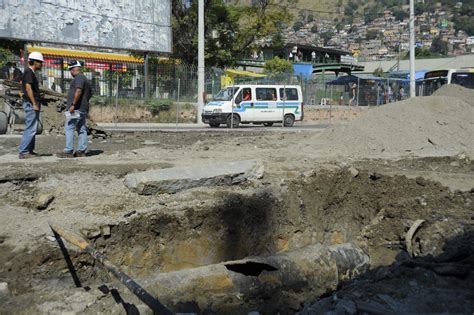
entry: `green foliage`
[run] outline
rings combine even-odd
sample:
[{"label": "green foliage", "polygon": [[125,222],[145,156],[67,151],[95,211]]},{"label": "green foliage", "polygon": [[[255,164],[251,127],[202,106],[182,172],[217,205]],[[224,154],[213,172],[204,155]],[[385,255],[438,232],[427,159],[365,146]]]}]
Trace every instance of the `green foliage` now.
[{"label": "green foliage", "polygon": [[295,32],[299,31],[304,25],[303,22],[299,21],[298,21],[294,23],[293,28]]},{"label": "green foliage", "polygon": [[7,52],[10,54],[20,56],[21,52],[22,48],[23,49],[26,42],[18,40],[2,39],[0,41],[0,54]]},{"label": "green foliage", "polygon": [[269,60],[265,63],[264,68],[264,72],[274,74],[286,73],[290,73],[293,72],[293,66],[291,62],[287,60],[281,59],[278,57],[276,57],[271,60]]},{"label": "green foliage", "polygon": [[462,30],[470,36],[474,36],[474,19],[472,18],[474,15],[474,1],[464,0],[461,8],[456,12],[453,20],[455,25],[455,30]]},{"label": "green foliage", "polygon": [[172,100],[164,99],[162,100],[154,100],[149,102],[148,104],[148,108],[152,115],[155,116],[160,114],[160,112],[164,112],[168,111],[172,108],[173,104]]},{"label": "green foliage", "polygon": [[316,25],[312,27],[310,31],[312,31],[310,32],[315,34],[318,33],[318,28]]},{"label": "green foliage", "polygon": [[431,45],[430,50],[433,53],[443,55],[447,55],[448,51],[448,44],[445,40],[444,42],[440,36],[439,36],[435,38],[434,38]]},{"label": "green foliage", "polygon": [[[120,86],[123,87],[127,87],[131,85],[134,75],[132,72],[126,71],[128,72],[114,71],[112,69],[112,79],[115,83],[117,79],[118,76],[119,78]],[[110,70],[106,69],[105,71],[104,69],[104,77],[108,79],[110,74]],[[90,72],[90,69],[86,68],[84,68],[84,72]]]},{"label": "green foliage", "polygon": [[8,62],[13,60],[14,58],[14,56],[11,50],[4,48],[0,48],[0,67],[5,65]]},{"label": "green foliage", "polygon": [[383,77],[384,75],[384,71],[382,67],[380,65],[379,67],[375,69],[373,74],[375,75],[373,76],[379,77]]},{"label": "green foliage", "polygon": [[396,20],[401,21],[405,20],[404,19],[409,17],[409,13],[401,9],[394,9],[393,12],[393,14]]},{"label": "green foliage", "polygon": [[[417,47],[415,47],[415,57],[418,59],[422,59],[437,58],[442,56],[440,54],[431,52],[429,49],[425,49]],[[403,57],[402,59],[406,60],[409,59],[409,52],[407,52]]]},{"label": "green foliage", "polygon": [[326,46],[330,40],[334,37],[334,33],[330,32],[325,32],[320,35],[324,42],[325,47]]},{"label": "green foliage", "polygon": [[373,30],[369,30],[368,32],[367,30],[366,36],[366,40],[371,40],[376,39],[378,38],[380,34],[379,31]]},{"label": "green foliage", "polygon": [[[281,33],[284,25],[290,23],[293,18],[287,7],[296,0],[256,0],[252,6],[241,6],[225,5],[223,0],[205,0],[205,50],[206,65],[220,67],[233,66],[237,60],[245,56],[253,48],[257,40],[269,37],[276,40]],[[197,17],[198,1],[192,1],[190,6],[184,5],[183,0],[172,0],[172,21],[174,37],[173,57],[179,59],[188,64],[197,64],[198,28],[198,21]]]}]

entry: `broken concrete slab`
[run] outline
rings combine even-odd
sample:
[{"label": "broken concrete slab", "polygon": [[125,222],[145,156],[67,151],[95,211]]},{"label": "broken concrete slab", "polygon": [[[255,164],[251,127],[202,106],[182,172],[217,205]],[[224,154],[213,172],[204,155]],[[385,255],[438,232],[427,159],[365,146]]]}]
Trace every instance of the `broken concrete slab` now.
[{"label": "broken concrete slab", "polygon": [[214,163],[209,165],[186,167],[180,167],[158,170],[153,170],[137,173],[129,174],[125,177],[124,184],[131,190],[142,195],[148,195],[164,193],[176,193],[188,189],[206,186],[211,186],[234,185],[250,180],[263,178],[264,168],[262,164],[254,160],[239,161],[222,163]]}]

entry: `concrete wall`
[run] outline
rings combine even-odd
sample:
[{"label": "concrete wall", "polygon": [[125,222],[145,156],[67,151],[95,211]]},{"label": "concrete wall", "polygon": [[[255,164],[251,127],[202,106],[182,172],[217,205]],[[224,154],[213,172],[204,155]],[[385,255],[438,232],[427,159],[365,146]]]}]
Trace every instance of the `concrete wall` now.
[{"label": "concrete wall", "polygon": [[21,39],[29,41],[49,42],[144,51],[171,52],[172,46],[171,15],[171,0],[78,0],[0,0],[0,37]]},{"label": "concrete wall", "polygon": [[[463,67],[474,67],[474,53],[469,55],[464,55],[456,57],[448,58],[419,59],[417,59],[415,64],[416,70],[429,70],[452,69],[459,69]],[[383,71],[387,71],[398,62],[394,60],[392,61],[381,61],[359,62],[359,64],[365,66],[364,72],[373,73],[378,67],[382,67]],[[409,60],[400,60],[400,70],[409,70]]]}]

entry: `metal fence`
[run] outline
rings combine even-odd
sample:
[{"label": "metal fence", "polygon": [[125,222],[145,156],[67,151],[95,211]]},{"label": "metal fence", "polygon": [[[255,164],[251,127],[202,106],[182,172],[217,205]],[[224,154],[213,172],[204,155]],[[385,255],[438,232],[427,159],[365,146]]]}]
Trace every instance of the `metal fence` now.
[{"label": "metal fence", "polygon": [[[93,93],[91,112],[92,119],[102,122],[174,122],[178,123],[193,122],[197,121],[197,109],[198,83],[197,68],[189,65],[162,63],[155,63],[150,65],[147,78],[145,77],[144,64],[116,64],[86,61],[83,71],[91,82]],[[251,77],[234,77],[234,84],[262,84],[301,85],[305,105],[338,105],[375,106],[395,102],[409,97],[409,84],[406,80],[357,76],[356,80],[338,82],[336,75],[326,74],[318,74],[306,79],[292,74],[279,74],[257,78]],[[61,92],[67,93],[72,77],[67,69],[67,59],[47,59],[40,74],[42,86]],[[223,88],[227,81],[223,79],[225,71],[221,69],[211,68],[205,72],[205,90],[209,101]],[[8,60],[11,64],[7,67],[7,60],[0,60],[0,77],[5,74],[9,66],[10,78],[13,78],[12,64],[16,64],[17,71],[23,71],[23,65],[20,59]],[[417,85],[417,95],[423,95],[423,87],[420,81]],[[144,95],[146,89],[149,95]]]}]

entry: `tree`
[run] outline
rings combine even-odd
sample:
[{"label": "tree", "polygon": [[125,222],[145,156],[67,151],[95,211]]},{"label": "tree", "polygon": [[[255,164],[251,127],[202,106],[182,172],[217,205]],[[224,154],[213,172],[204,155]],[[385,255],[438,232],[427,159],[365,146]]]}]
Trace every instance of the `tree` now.
[{"label": "tree", "polygon": [[294,23],[293,28],[295,32],[298,32],[303,26],[304,25],[303,22],[299,21],[298,21]]},{"label": "tree", "polygon": [[403,10],[399,9],[395,9],[393,12],[393,14],[396,20],[401,21],[402,21],[406,18],[409,17],[409,13]]},{"label": "tree", "polygon": [[[292,17],[287,8],[297,0],[254,0],[252,6],[239,6],[225,5],[223,0],[205,0],[205,50],[206,65],[220,67],[233,66],[238,59],[245,56],[254,46],[256,41],[264,38],[277,39],[281,34],[283,25],[290,22]],[[183,61],[188,64],[197,64],[198,29],[197,24],[198,1],[192,1],[190,6],[186,0],[172,0],[172,11],[174,40],[172,57]]]},{"label": "tree", "polygon": [[448,44],[445,40],[444,42],[440,36],[439,36],[435,38],[434,38],[431,45],[430,50],[433,53],[435,53],[443,55],[447,55],[448,53]]},{"label": "tree", "polygon": [[310,31],[312,31],[310,32],[314,34],[318,33],[318,28],[315,24],[314,27],[313,25]]},{"label": "tree", "polygon": [[15,55],[20,56],[21,52],[24,48],[25,43],[27,42],[18,40],[10,39],[1,39],[0,42],[0,49],[2,49],[5,54],[8,50],[8,52]]},{"label": "tree", "polygon": [[320,35],[324,42],[325,47],[326,46],[330,40],[334,37],[334,33],[330,32],[325,32]]},{"label": "tree", "polygon": [[375,75],[373,76],[379,77],[383,77],[384,75],[384,71],[382,67],[380,65],[379,67],[375,69],[373,74]]},{"label": "tree", "polygon": [[288,73],[292,73],[293,71],[293,66],[291,62],[287,60],[281,59],[279,57],[275,57],[272,59],[267,61],[264,66],[264,72],[267,73],[275,74]]},{"label": "tree", "polygon": [[369,30],[368,32],[367,30],[366,36],[366,40],[370,40],[377,39],[379,35],[379,31],[373,30]]}]

